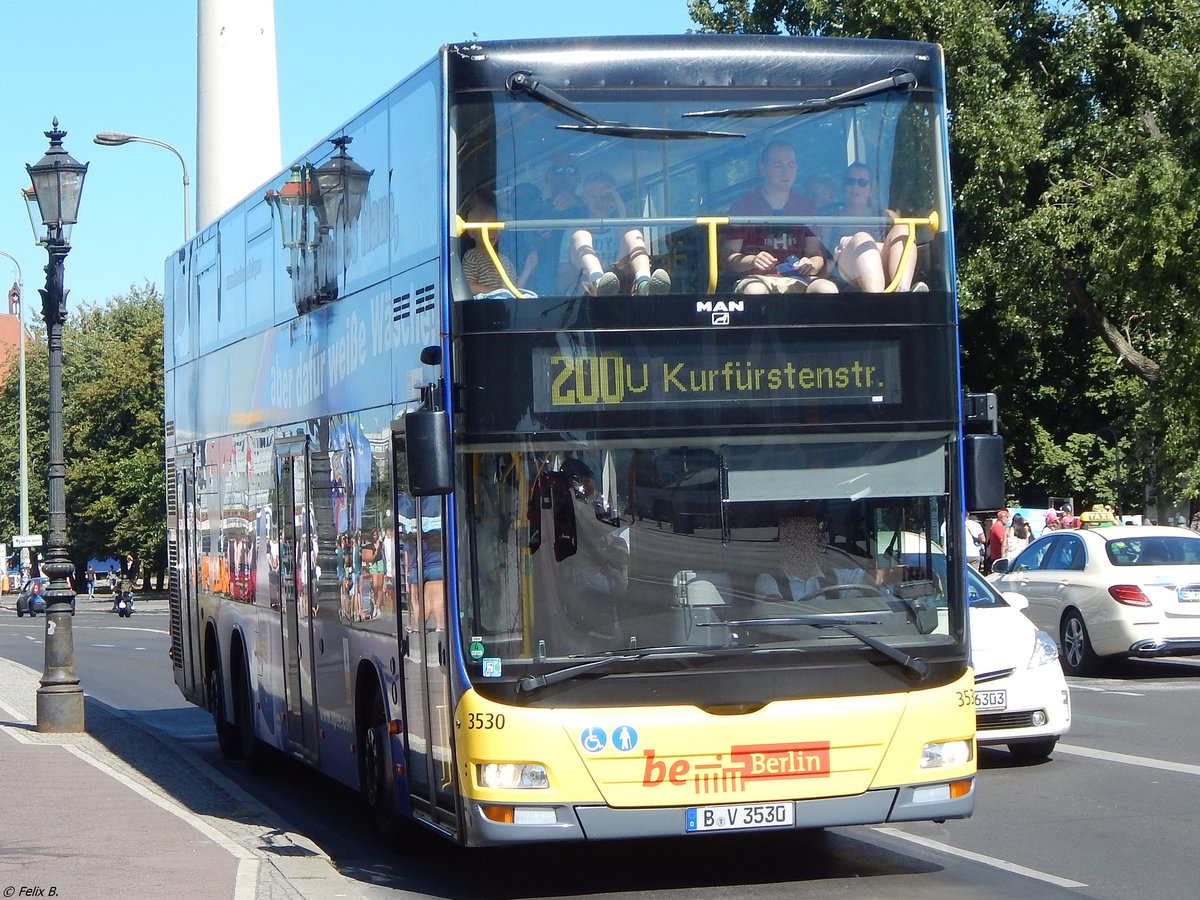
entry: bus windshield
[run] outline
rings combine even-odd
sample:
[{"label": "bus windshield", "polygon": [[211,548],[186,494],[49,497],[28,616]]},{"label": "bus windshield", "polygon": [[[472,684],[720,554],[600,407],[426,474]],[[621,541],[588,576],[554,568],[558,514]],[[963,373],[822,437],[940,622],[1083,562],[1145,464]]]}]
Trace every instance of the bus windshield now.
[{"label": "bus windshield", "polygon": [[[475,645],[476,676],[519,675],[542,663],[666,646],[701,654],[716,648],[858,651],[863,646],[843,631],[819,621],[787,621],[799,617],[827,617],[832,625],[849,623],[881,641],[919,654],[952,652],[962,639],[962,622],[946,618],[946,565],[941,549],[946,519],[945,457],[948,435],[901,441],[781,442],[768,447],[746,443],[632,444],[580,448],[528,447],[521,453],[482,454],[471,458],[470,532],[460,548],[465,594],[473,598],[463,639]],[[632,654],[621,663],[628,672],[661,657]]]},{"label": "bus windshield", "polygon": [[[897,220],[912,219],[917,279],[932,291],[949,290],[947,255],[937,223],[946,221],[947,191],[939,176],[941,110],[930,85],[876,90],[846,102],[825,102],[860,85],[712,88],[572,89],[539,81],[570,105],[566,107],[522,91],[459,91],[454,109],[457,165],[455,208],[464,224],[460,254],[480,245],[480,222],[504,223],[487,234],[508,277],[482,286],[467,275],[457,284],[456,299],[518,288],[524,295],[567,296],[582,293],[576,234],[582,228],[606,269],[631,251],[624,235],[635,228],[654,266],[669,274],[672,293],[732,290],[736,279],[725,268],[725,249],[751,228],[783,234],[786,226],[807,226],[830,259],[843,238],[863,231],[882,242]],[[763,183],[774,146],[795,157],[789,186],[794,198],[779,209],[749,202]]]}]

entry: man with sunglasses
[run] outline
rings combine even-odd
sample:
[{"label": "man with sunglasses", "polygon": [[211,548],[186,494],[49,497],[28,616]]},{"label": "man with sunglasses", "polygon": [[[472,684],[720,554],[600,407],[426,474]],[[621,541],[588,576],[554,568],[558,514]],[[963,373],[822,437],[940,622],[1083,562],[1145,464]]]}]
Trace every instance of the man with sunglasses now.
[{"label": "man with sunglasses", "polygon": [[[832,231],[823,241],[831,250],[835,276],[848,287],[866,292],[879,293],[894,280],[903,263],[897,290],[903,291],[928,289],[921,283],[914,287],[912,282],[916,259],[911,252],[906,261],[902,256],[909,225],[864,224],[853,231]],[[859,161],[848,166],[843,183],[844,202],[820,209],[821,215],[869,218],[881,218],[895,213],[881,208],[874,199],[874,185],[870,169]]]}]

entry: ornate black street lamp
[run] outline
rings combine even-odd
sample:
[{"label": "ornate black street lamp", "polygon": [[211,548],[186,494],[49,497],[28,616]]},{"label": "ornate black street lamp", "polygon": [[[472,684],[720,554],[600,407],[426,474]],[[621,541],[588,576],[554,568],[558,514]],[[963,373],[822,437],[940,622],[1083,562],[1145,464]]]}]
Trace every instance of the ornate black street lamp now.
[{"label": "ornate black street lamp", "polygon": [[49,350],[48,450],[48,539],[41,569],[50,579],[47,591],[45,666],[36,698],[37,730],[41,732],[82,732],[84,728],[84,698],[74,667],[72,617],[74,594],[69,578],[74,568],[67,551],[62,388],[62,327],[66,318],[66,292],[63,286],[64,263],[69,250],[70,227],[75,224],[87,165],[78,163],[62,147],[63,132],[54,117],[51,131],[45,133],[51,145],[39,163],[26,167],[33,184],[32,194],[47,233],[36,241],[47,248],[46,287],[40,291]]}]

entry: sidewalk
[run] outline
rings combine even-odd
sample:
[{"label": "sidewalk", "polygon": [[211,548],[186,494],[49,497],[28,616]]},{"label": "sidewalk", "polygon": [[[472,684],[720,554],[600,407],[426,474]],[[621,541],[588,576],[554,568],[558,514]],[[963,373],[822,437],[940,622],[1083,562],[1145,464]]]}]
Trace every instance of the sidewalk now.
[{"label": "sidewalk", "polygon": [[85,697],[86,734],[71,735],[40,734],[34,728],[39,672],[0,658],[0,774],[4,797],[0,807],[0,895],[72,898],[171,897],[180,900],[325,900],[360,897],[352,882],[338,873],[324,854],[307,839],[287,831],[282,819],[185,748],[130,715]]}]

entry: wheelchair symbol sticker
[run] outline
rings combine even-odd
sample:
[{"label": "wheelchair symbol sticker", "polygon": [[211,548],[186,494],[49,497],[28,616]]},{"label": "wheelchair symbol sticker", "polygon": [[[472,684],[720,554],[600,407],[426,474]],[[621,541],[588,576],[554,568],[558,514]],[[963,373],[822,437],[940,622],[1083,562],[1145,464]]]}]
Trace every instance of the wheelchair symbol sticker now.
[{"label": "wheelchair symbol sticker", "polygon": [[599,752],[605,748],[607,744],[607,737],[606,733],[602,728],[590,727],[582,732],[580,738],[580,743],[582,747],[586,752],[593,753]]}]

